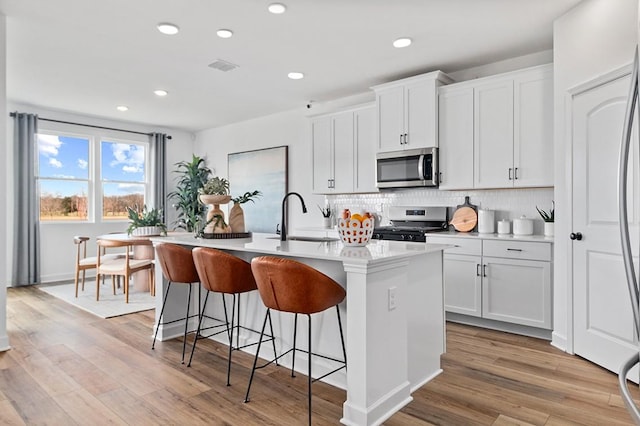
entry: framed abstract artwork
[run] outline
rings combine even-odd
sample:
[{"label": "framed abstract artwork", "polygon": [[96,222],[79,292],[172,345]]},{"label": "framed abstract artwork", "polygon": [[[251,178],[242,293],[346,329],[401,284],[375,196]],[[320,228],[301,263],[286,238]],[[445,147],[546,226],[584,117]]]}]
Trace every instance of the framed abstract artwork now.
[{"label": "framed abstract artwork", "polygon": [[275,233],[277,225],[280,221],[282,199],[287,192],[288,176],[288,145],[269,148],[228,154],[228,171],[231,195],[235,198],[247,192],[260,191],[261,196],[255,198],[254,202],[250,201],[242,205],[245,219],[245,228],[247,232]]}]

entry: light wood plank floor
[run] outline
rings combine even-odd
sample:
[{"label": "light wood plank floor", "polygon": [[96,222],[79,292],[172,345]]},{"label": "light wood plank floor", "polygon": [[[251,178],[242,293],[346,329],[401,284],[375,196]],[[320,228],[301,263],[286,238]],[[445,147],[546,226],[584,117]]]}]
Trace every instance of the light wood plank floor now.
[{"label": "light wood plank floor", "polygon": [[[304,424],[306,420],[306,378],[302,374],[292,379],[284,368],[269,367],[257,372],[250,404],[242,403],[252,359],[249,355],[235,352],[232,370],[232,387],[225,387],[226,346],[210,341],[202,341],[191,368],[180,364],[181,339],[158,343],[154,352],[150,350],[153,311],[104,320],[81,311],[32,287],[8,289],[8,331],[13,349],[0,355],[0,425],[59,425],[87,424],[146,425],[287,425]],[[443,356],[444,373],[415,393],[413,402],[387,421],[386,425],[619,425],[631,423],[618,392],[616,376],[580,358],[568,355],[550,346],[550,342],[454,324],[447,324],[447,354]],[[314,384],[314,425],[338,425],[341,415],[345,392],[320,382]],[[640,393],[636,387],[633,395],[640,400]]]}]

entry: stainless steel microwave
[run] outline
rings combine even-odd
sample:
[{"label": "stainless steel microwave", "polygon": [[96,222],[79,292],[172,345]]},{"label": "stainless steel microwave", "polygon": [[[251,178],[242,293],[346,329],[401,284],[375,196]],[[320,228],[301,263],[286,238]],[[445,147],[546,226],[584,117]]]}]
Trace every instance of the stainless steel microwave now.
[{"label": "stainless steel microwave", "polygon": [[378,188],[397,188],[420,187],[438,187],[438,148],[433,148],[428,148],[378,153],[376,157],[376,176]]}]

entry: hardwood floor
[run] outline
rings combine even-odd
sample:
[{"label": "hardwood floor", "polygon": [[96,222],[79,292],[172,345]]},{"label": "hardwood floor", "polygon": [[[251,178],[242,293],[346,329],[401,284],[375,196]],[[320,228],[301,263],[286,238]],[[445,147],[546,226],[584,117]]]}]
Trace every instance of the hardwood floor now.
[{"label": "hardwood floor", "polygon": [[[250,403],[242,403],[253,357],[235,351],[230,388],[226,386],[226,346],[210,341],[200,341],[191,368],[180,364],[181,339],[157,343],[155,351],[150,350],[153,311],[104,320],[79,310],[32,287],[8,289],[8,329],[12,350],[0,354],[0,424],[57,425],[90,424],[169,425],[285,425],[304,424],[306,420],[306,378],[302,374],[293,380],[283,368],[269,367],[257,372]],[[619,425],[632,423],[619,395],[616,376],[578,357],[568,355],[554,348],[546,341],[454,324],[447,324],[447,352],[442,361],[445,372],[413,394],[415,400],[387,421],[386,425]],[[346,392],[317,381],[314,385],[314,425],[338,425]],[[634,387],[634,397],[640,400],[640,392]]]}]

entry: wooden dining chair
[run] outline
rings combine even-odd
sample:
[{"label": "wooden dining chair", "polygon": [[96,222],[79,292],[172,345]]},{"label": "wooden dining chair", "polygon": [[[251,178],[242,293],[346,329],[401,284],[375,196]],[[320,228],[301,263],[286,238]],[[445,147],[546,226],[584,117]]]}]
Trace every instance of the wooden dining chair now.
[{"label": "wooden dining chair", "polygon": [[[154,261],[151,259],[134,259],[131,254],[130,246],[130,242],[104,239],[97,240],[98,247],[96,289],[96,300],[99,300],[99,279],[101,275],[123,276],[125,299],[127,304],[129,301],[129,282],[132,274],[141,271],[148,270],[149,275],[150,291],[153,296],[155,287],[154,276]],[[119,248],[126,248],[124,257],[119,258],[114,260],[104,261],[101,248]]]},{"label": "wooden dining chair", "polygon": [[[75,297],[78,298],[78,292],[80,273],[82,273],[81,289],[84,291],[84,287],[86,275],[86,270],[96,269],[97,265],[97,256],[87,256],[87,241],[89,241],[91,237],[83,236],[74,236],[73,239],[76,246],[75,278]],[[103,250],[101,251],[102,257],[102,262],[108,262],[123,257],[125,254],[108,254]]]}]

